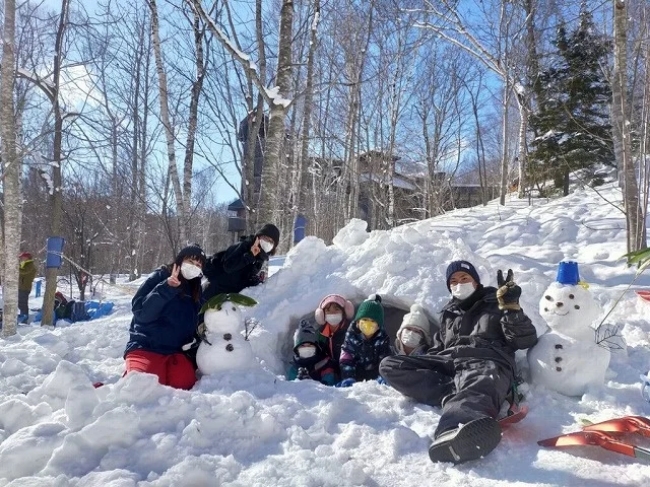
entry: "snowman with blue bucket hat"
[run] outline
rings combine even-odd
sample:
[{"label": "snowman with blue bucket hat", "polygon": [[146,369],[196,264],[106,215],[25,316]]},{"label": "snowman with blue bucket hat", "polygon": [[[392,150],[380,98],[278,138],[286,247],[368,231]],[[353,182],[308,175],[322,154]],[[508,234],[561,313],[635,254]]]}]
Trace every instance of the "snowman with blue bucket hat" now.
[{"label": "snowman with blue bucket hat", "polygon": [[591,388],[602,386],[605,380],[605,375],[610,362],[611,352],[607,347],[598,343],[596,330],[597,320],[602,311],[585,283],[581,281],[577,263],[569,261],[559,263],[556,281],[550,284],[541,297],[539,308],[540,315],[544,318],[550,330],[539,338],[537,344],[527,352],[527,356],[532,382],[567,396],[581,396]]}]

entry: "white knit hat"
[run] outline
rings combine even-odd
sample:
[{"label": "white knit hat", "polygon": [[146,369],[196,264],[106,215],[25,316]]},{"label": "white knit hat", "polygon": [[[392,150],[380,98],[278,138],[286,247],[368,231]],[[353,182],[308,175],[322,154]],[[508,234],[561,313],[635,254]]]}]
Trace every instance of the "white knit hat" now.
[{"label": "white knit hat", "polygon": [[406,327],[415,328],[422,331],[426,340],[427,344],[431,344],[432,340],[431,333],[431,326],[424,310],[419,304],[413,304],[410,309],[410,312],[404,315],[401,325],[396,335],[399,336],[401,331]]}]

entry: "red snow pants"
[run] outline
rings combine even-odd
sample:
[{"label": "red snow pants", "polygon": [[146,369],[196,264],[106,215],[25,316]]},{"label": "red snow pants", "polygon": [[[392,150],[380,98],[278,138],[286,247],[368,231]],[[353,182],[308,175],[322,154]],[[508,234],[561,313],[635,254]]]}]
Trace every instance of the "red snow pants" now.
[{"label": "red snow pants", "polygon": [[196,382],[196,374],[192,363],[183,353],[177,353],[170,355],[164,355],[152,352],[141,350],[135,350],[128,353],[125,358],[126,362],[126,374],[133,371],[143,372],[157,375],[161,384],[170,386],[176,388],[190,390]]}]

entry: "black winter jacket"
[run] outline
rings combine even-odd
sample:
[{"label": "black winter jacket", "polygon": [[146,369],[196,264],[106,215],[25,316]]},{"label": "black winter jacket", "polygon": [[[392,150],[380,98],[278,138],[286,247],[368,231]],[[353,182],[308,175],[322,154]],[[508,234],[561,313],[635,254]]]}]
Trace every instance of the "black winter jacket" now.
[{"label": "black winter jacket", "polygon": [[231,246],[223,252],[219,252],[208,258],[203,268],[203,274],[208,280],[208,285],[203,293],[204,300],[208,300],[217,294],[226,293],[240,293],[244,288],[255,286],[263,282],[266,276],[260,274],[269,257],[262,249],[256,257],[250,251],[256,237],[251,235],[237,244]]},{"label": "black winter jacket", "polygon": [[125,354],[134,350],[142,350],[167,355],[182,352],[182,346],[191,342],[194,337],[198,323],[198,313],[202,302],[195,302],[189,293],[189,289],[183,289],[183,285],[174,288],[167,284],[167,279],[171,274],[165,266],[152,273],[149,277],[139,288],[132,301],[133,318],[130,327],[130,339],[126,347]]},{"label": "black winter jacket", "polygon": [[515,367],[515,350],[531,348],[537,341],[536,329],[523,311],[500,310],[496,296],[496,288],[479,286],[470,297],[461,301],[454,298],[444,306],[439,317],[440,329],[433,337],[433,346],[429,349],[428,354],[451,355],[455,358],[463,356],[493,360],[509,367],[514,371]]}]

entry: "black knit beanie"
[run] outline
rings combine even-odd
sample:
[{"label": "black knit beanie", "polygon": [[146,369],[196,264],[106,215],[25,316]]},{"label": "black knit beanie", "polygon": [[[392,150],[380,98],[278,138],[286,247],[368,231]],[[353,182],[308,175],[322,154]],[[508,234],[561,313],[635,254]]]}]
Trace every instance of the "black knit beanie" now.
[{"label": "black knit beanie", "polygon": [[476,269],[472,264],[467,261],[460,261],[455,261],[451,262],[447,268],[446,273],[446,284],[449,291],[451,291],[450,284],[450,280],[452,276],[455,272],[464,272],[468,274],[480,285],[480,278]]},{"label": "black knit beanie", "polygon": [[180,266],[185,258],[194,258],[200,261],[203,266],[206,260],[206,256],[204,252],[198,244],[195,243],[190,245],[183,248],[176,257],[175,262],[176,265]]},{"label": "black knit beanie", "polygon": [[256,235],[257,237],[262,236],[266,236],[272,239],[276,247],[279,243],[280,235],[280,231],[275,225],[271,224],[266,224],[258,231]]}]

